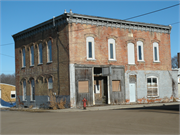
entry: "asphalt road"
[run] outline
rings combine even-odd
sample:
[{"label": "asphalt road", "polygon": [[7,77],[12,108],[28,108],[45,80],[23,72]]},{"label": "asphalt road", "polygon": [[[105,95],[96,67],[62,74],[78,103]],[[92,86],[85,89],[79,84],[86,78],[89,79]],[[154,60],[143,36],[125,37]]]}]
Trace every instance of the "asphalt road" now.
[{"label": "asphalt road", "polygon": [[122,109],[102,111],[72,112],[61,112],[57,113],[51,112],[36,113],[32,112],[7,111],[1,111],[1,134],[172,134],[179,134],[179,105],[172,105],[174,106],[155,107],[151,107],[131,109]]}]

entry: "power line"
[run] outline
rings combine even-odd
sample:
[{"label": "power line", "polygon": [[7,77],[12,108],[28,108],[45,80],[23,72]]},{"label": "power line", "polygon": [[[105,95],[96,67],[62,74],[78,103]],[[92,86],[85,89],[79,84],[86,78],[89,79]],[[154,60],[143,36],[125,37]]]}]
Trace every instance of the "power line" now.
[{"label": "power line", "polygon": [[0,55],[3,55],[9,57],[15,58],[15,57],[8,55],[0,53]]},{"label": "power line", "polygon": [[178,4],[177,4],[164,8],[150,12],[143,14],[133,17],[131,17],[123,20],[128,20],[139,17],[150,14],[164,10],[170,8],[177,6],[179,6],[180,4],[180,3]]},{"label": "power line", "polygon": [[172,25],[176,24],[180,23],[180,22],[176,22],[176,23],[169,24]]},{"label": "power line", "polygon": [[5,44],[1,44],[0,46],[4,46],[13,44],[15,43],[9,43]]}]

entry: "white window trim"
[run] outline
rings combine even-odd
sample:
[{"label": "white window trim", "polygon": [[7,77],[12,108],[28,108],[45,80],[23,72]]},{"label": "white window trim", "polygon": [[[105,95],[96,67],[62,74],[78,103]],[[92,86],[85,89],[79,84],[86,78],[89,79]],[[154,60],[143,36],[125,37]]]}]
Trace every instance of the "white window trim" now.
[{"label": "white window trim", "polygon": [[[33,47],[33,51],[34,50],[34,46],[31,46],[30,47],[30,66],[34,66],[34,64],[32,64],[32,54],[31,47]],[[34,59],[34,56],[33,57]]]},{"label": "white window trim", "polygon": [[[153,61],[156,62],[160,62],[159,55],[159,44],[156,42],[154,42],[153,45]],[[157,60],[155,60],[155,56],[154,47],[157,47]]]},{"label": "white window trim", "polygon": [[[23,80],[23,101],[27,101],[27,99],[25,100],[25,97],[26,95],[24,94],[24,91],[28,92],[26,91],[26,85],[25,85],[25,88],[24,88],[24,81],[25,81],[25,84],[26,84],[26,81],[25,80]],[[27,94],[27,93],[26,93]]]},{"label": "white window trim", "polygon": [[[41,45],[42,46],[42,43],[41,43],[38,45],[38,65],[43,64],[43,61],[42,61],[42,63],[40,63],[40,50],[39,50],[39,46]],[[42,52],[42,53],[44,53]],[[44,60],[42,59],[42,60]]]},{"label": "white window trim", "polygon": [[[16,98],[16,91],[11,91],[11,95],[10,95],[11,99],[17,99]],[[13,98],[11,96],[13,94],[15,94],[15,97]]]},{"label": "white window trim", "polygon": [[[94,46],[95,42],[94,44],[94,38],[92,37],[86,37],[86,48],[87,60],[95,60],[95,50]],[[91,42],[92,44],[92,58],[89,58],[89,44],[87,43]]]},{"label": "white window trim", "polygon": [[[144,61],[144,55],[143,42],[142,41],[138,41],[137,44],[137,60],[140,61]],[[141,46],[141,51],[142,53],[141,54],[142,60],[139,60],[139,46]]]},{"label": "white window trim", "polygon": [[[22,49],[22,68],[26,67],[26,65],[25,65],[26,63],[24,63],[25,55],[23,55],[23,52],[25,53],[25,48]],[[26,61],[25,62],[26,62]]]},{"label": "white window trim", "polygon": [[[108,40],[108,56],[109,60],[113,60],[112,61],[116,60],[116,50],[115,46],[116,48],[115,41],[115,40],[111,38],[109,39]],[[110,44],[113,44],[113,59],[111,58],[110,57]]]},{"label": "white window trim", "polygon": [[[151,78],[156,78],[157,80],[157,87],[154,88],[157,88],[157,96],[146,96],[149,97],[159,97],[159,84],[158,77],[154,76],[150,76],[146,78],[146,84],[147,84],[147,79],[149,78],[153,79]],[[151,88],[153,88],[152,86]],[[146,85],[146,86],[147,86],[147,85]]]},{"label": "white window trim", "polygon": [[[52,50],[52,43],[50,39],[47,44],[47,63],[52,63],[52,59],[50,62],[49,56],[50,52],[49,54],[49,45],[48,44],[50,40],[51,44],[51,52]],[[51,54],[52,55],[52,51]],[[53,56],[51,56],[51,57],[52,57]]]},{"label": "white window trim", "polygon": [[[129,63],[129,52],[128,54],[129,50],[129,45],[132,44],[133,44],[134,47],[134,44],[132,43],[128,43],[127,48],[128,60],[128,64],[136,65],[135,64],[135,52],[134,54],[133,59],[134,57],[134,63]],[[135,49],[133,50],[135,51]]]}]

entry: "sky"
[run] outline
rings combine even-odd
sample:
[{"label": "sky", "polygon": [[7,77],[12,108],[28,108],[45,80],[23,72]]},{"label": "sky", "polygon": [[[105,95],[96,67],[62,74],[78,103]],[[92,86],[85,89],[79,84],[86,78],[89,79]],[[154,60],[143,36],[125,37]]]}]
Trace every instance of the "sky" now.
[{"label": "sky", "polygon": [[[118,19],[125,19],[160,9],[177,4],[180,2],[180,1],[172,1],[174,0],[168,1],[106,1],[67,1],[29,1],[5,1],[1,0],[0,3],[0,74],[4,73],[5,74],[11,74],[15,73],[15,50],[14,41],[12,35],[43,22],[48,20],[59,15],[63,14],[65,9],[68,13],[72,8],[72,12],[75,13],[96,16],[111,18]],[[179,15],[180,11],[180,5],[175,7],[171,8],[158,12],[129,20],[130,21],[134,21],[141,22],[158,24],[167,25],[173,24],[171,32],[171,57],[175,56],[180,50],[180,23],[176,23],[180,21]]]}]

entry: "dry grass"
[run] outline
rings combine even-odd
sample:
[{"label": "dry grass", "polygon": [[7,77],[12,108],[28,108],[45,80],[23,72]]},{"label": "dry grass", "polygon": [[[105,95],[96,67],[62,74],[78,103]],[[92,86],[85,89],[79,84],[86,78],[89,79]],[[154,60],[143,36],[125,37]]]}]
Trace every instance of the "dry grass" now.
[{"label": "dry grass", "polygon": [[66,103],[66,98],[63,102],[63,98],[62,100],[61,98],[60,103],[58,103],[58,108],[60,109],[64,109],[66,107],[64,107]]},{"label": "dry grass", "polygon": [[30,104],[29,109],[32,109],[33,107],[33,105],[31,105]]}]

